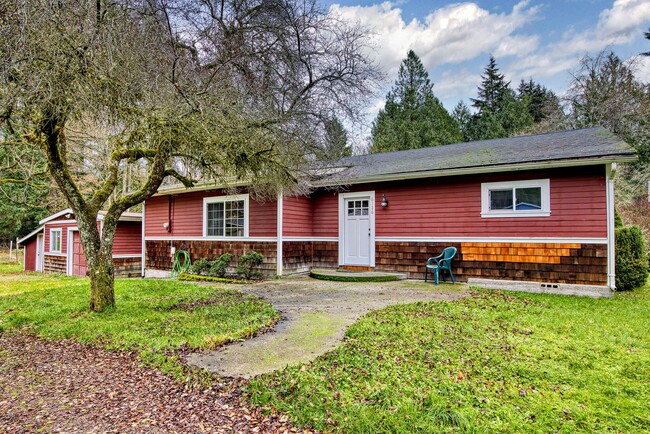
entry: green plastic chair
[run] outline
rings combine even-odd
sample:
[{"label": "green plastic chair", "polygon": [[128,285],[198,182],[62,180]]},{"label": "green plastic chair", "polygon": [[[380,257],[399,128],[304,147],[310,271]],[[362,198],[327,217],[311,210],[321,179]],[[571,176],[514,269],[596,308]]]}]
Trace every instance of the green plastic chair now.
[{"label": "green plastic chair", "polygon": [[[435,285],[439,285],[439,275],[441,270],[446,270],[450,274],[453,284],[455,281],[451,268],[451,264],[452,258],[456,255],[457,251],[457,247],[446,247],[439,256],[429,258],[425,267],[425,283],[427,280],[429,270],[432,270],[435,278]],[[443,273],[443,281],[446,281],[444,275]]]}]

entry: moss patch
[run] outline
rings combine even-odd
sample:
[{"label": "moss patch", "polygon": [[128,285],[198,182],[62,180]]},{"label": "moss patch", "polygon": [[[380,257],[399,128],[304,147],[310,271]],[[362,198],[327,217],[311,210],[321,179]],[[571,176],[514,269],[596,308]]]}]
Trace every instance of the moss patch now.
[{"label": "moss patch", "polygon": [[310,272],[310,277],[321,280],[331,281],[348,282],[383,282],[394,281],[398,280],[397,276],[389,275],[369,275],[367,276],[347,274],[336,275],[324,274],[314,272]]}]

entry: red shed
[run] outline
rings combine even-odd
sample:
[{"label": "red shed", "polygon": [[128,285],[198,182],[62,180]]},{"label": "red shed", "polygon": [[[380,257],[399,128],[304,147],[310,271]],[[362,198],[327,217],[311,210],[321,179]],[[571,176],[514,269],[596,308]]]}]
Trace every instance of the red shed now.
[{"label": "red shed", "polygon": [[[40,221],[41,227],[18,242],[25,247],[25,271],[39,271],[81,276],[87,276],[87,266],[74,213],[71,209],[65,209]],[[115,275],[119,277],[137,277],[141,275],[142,261],[142,215],[138,213],[127,213],[122,214],[119,220],[114,240],[113,257]],[[97,219],[100,233],[105,212],[99,212]]]},{"label": "red shed", "polygon": [[239,255],[254,249],[264,255],[266,273],[280,275],[307,271],[316,266],[404,272],[411,278],[424,278],[424,262],[450,245],[459,249],[453,264],[457,279],[502,287],[510,282],[532,290],[599,291],[605,295],[615,284],[613,181],[617,163],[635,160],[636,155],[628,145],[601,127],[554,133],[472,142],[380,154],[347,157],[318,172],[311,185],[312,193],[307,196],[279,196],[275,201],[259,202],[245,192],[231,196],[213,184],[204,184],[188,190],[183,187],[168,187],[146,201],[144,211],[147,270],[170,269],[172,251],[185,244],[193,258],[213,258],[227,252]]}]

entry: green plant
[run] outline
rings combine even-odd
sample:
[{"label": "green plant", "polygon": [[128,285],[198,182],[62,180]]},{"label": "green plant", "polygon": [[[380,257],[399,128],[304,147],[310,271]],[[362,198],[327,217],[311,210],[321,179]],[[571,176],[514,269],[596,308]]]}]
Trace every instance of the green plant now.
[{"label": "green plant", "polygon": [[218,259],[211,262],[209,269],[207,273],[208,276],[212,276],[223,277],[226,273],[227,269],[230,265],[233,255],[229,253],[222,254]]},{"label": "green plant", "polygon": [[254,269],[262,264],[264,258],[262,254],[252,251],[247,254],[243,255],[239,258],[236,270],[237,274],[247,279],[260,278],[262,277],[262,273]]},{"label": "green plant", "polygon": [[623,227],[624,225],[622,218],[619,212],[615,208],[615,218],[614,216],[615,227],[618,228]]},{"label": "green plant", "polygon": [[203,258],[196,260],[190,267],[188,271],[193,274],[195,274],[199,275],[205,273],[207,273],[210,268],[210,264],[207,258]]},{"label": "green plant", "polygon": [[648,277],[648,259],[645,241],[641,230],[636,226],[629,226],[616,229],[616,286],[619,291],[631,290],[642,286],[646,281]]},{"label": "green plant", "polygon": [[247,280],[241,279],[235,279],[223,277],[217,277],[185,273],[181,273],[178,277],[178,281],[197,281],[214,282],[232,284],[244,284],[251,283]]}]

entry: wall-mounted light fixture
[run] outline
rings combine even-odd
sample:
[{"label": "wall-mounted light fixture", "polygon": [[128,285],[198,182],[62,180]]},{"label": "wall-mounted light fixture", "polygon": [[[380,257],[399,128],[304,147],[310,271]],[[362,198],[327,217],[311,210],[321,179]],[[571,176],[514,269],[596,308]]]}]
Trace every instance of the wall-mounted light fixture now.
[{"label": "wall-mounted light fixture", "polygon": [[169,232],[170,230],[170,226],[169,222],[164,222],[163,224],[163,228]]},{"label": "wall-mounted light fixture", "polygon": [[385,194],[383,194],[381,204],[382,207],[385,208],[387,207],[389,202],[388,201]]},{"label": "wall-mounted light fixture", "polygon": [[70,213],[66,213],[65,216],[66,219],[70,219],[71,215]]}]

